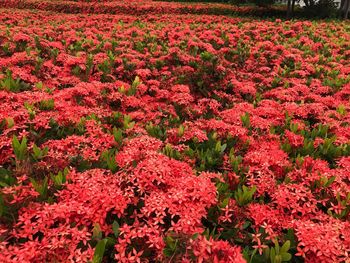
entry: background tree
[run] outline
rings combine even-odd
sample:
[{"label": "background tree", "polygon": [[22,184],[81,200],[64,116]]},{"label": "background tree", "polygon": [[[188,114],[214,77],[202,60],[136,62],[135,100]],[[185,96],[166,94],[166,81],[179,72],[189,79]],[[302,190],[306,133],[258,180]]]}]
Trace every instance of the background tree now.
[{"label": "background tree", "polygon": [[345,18],[343,19],[348,19],[350,8],[350,0],[342,0],[340,6],[340,15]]}]

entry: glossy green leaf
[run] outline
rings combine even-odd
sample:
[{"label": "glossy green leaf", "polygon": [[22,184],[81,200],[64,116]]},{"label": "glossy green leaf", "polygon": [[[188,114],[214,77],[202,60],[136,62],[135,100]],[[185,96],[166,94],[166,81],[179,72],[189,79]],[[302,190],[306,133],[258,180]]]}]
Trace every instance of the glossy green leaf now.
[{"label": "glossy green leaf", "polygon": [[107,241],[108,240],[104,239],[98,242],[95,248],[95,250],[92,263],[101,263],[102,261],[105,250],[106,245]]}]

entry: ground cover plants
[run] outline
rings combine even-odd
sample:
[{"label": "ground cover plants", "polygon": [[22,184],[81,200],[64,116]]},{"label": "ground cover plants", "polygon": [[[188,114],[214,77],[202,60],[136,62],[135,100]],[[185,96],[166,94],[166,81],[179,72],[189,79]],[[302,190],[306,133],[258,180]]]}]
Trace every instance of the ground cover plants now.
[{"label": "ground cover plants", "polygon": [[[264,20],[213,15],[162,12],[158,8],[143,16],[135,7],[138,2],[94,3],[95,13],[87,12],[72,14],[55,6],[69,6],[66,1],[45,1],[39,10],[29,10],[29,5],[14,10],[14,1],[5,1],[1,3],[0,32],[0,262],[291,262],[349,262],[350,244],[350,116],[349,112],[350,86],[350,24],[346,21],[282,21],[278,19]],[[114,15],[100,7],[109,3],[130,6],[127,10]],[[181,4],[165,3],[171,10]],[[149,1],[140,5],[153,6]]]}]

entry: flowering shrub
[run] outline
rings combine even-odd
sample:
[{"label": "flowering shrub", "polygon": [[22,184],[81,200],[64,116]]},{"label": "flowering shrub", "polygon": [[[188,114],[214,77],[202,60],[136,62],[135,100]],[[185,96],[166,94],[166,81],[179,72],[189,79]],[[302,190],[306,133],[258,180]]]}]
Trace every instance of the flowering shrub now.
[{"label": "flowering shrub", "polygon": [[348,262],[350,258],[350,128],[350,79],[349,26],[347,22],[272,21],[215,16],[214,13],[250,12],[249,7],[229,7],[218,4],[185,4],[142,1],[65,1],[7,0],[1,2],[0,39],[0,262],[300,262]]}]

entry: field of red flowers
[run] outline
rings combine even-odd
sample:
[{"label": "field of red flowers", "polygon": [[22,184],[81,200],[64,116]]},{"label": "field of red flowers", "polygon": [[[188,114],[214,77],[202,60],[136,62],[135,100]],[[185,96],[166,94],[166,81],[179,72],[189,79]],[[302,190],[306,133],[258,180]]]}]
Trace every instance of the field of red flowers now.
[{"label": "field of red flowers", "polygon": [[[168,3],[106,1],[102,3],[72,2],[68,1],[6,0],[1,2],[0,31],[0,262],[200,262],[267,263],[296,262],[319,263],[350,262],[350,23],[335,21],[300,21],[262,20],[214,15],[211,10],[226,10],[222,5],[208,4],[187,5]],[[243,7],[238,12],[249,12],[249,8]]]}]

